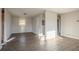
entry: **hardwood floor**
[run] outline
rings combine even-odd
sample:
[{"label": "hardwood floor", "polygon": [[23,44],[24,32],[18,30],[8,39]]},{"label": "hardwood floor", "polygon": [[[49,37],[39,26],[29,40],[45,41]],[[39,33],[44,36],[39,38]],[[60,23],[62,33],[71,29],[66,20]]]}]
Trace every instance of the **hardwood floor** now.
[{"label": "hardwood floor", "polygon": [[22,33],[24,34],[17,33],[19,34],[14,34],[10,37],[17,37],[15,39],[10,42],[9,42],[3,47],[2,51],[78,51],[79,49],[79,40],[69,38],[65,37],[58,37],[54,39],[50,39],[44,40],[40,39],[43,37],[38,38],[35,34],[31,33]]}]

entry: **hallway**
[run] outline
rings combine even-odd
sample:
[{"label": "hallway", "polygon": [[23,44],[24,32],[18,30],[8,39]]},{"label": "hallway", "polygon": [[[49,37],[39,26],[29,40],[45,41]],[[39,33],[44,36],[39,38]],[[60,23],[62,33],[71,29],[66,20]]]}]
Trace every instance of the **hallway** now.
[{"label": "hallway", "polygon": [[72,38],[62,37],[63,38],[60,37],[53,39],[42,40],[42,39],[37,37],[35,34],[31,33],[22,33],[24,34],[16,33],[18,34],[14,34],[10,37],[17,37],[15,39],[10,42],[9,42],[3,47],[2,51],[78,51],[79,49],[79,40],[71,39]]}]

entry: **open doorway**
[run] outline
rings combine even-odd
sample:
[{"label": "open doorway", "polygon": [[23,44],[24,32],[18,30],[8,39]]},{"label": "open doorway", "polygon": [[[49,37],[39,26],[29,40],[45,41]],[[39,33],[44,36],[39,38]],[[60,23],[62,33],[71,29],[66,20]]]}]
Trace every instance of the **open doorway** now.
[{"label": "open doorway", "polygon": [[61,34],[61,16],[59,14],[57,17],[57,35],[60,36]]}]

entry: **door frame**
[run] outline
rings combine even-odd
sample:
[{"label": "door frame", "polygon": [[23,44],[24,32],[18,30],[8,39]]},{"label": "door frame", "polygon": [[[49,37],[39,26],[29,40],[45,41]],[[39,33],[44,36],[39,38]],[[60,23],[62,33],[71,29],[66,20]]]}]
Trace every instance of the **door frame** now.
[{"label": "door frame", "polygon": [[60,36],[61,34],[61,17],[58,13],[57,18],[57,35]]},{"label": "door frame", "polygon": [[5,42],[4,41],[4,21],[5,13],[5,9],[3,7],[1,10],[1,25],[2,29],[1,32],[2,30],[2,34],[1,43]]}]

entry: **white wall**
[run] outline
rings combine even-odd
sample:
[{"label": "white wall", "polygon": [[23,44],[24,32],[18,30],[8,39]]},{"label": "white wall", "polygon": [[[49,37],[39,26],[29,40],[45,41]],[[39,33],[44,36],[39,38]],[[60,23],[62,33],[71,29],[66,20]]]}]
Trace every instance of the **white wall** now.
[{"label": "white wall", "polygon": [[0,44],[1,42],[2,38],[1,40],[2,34],[2,26],[1,15],[1,7],[0,10]]},{"label": "white wall", "polygon": [[12,28],[11,23],[11,16],[9,12],[5,9],[5,14],[4,27],[4,41],[5,41],[10,37],[11,33],[11,26]]},{"label": "white wall", "polygon": [[15,17],[15,15],[12,19],[12,33],[19,33],[28,32],[32,32],[32,22],[31,18],[26,18],[25,21],[26,24],[22,32],[21,27],[20,25],[19,27],[19,22],[20,18],[19,17]]},{"label": "white wall", "polygon": [[46,37],[49,37],[47,38],[51,37],[51,38],[57,35],[57,14],[53,12],[47,11],[46,10],[45,17],[45,27]]},{"label": "white wall", "polygon": [[61,35],[73,38],[79,39],[79,22],[76,21],[79,20],[79,11],[75,11],[75,12],[68,13],[61,15]]},{"label": "white wall", "polygon": [[40,15],[35,16],[32,21],[32,27],[33,33],[37,34],[38,35],[42,35],[42,23],[43,15],[42,14],[38,14]]}]

